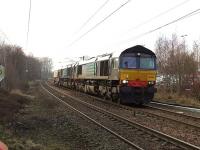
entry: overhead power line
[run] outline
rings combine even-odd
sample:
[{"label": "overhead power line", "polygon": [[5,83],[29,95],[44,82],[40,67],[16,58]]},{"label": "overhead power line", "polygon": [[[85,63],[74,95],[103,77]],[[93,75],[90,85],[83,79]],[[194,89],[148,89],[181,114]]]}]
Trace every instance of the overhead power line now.
[{"label": "overhead power line", "polygon": [[28,20],[27,32],[26,41],[26,49],[28,45],[29,35],[30,25],[31,11],[32,4],[31,0],[30,0],[29,7]]},{"label": "overhead power line", "polygon": [[156,31],[161,29],[172,24],[173,24],[177,22],[185,19],[191,17],[200,13],[200,8],[198,9],[197,9],[189,13],[187,13],[187,14],[172,21],[161,26],[151,30],[147,32],[145,32],[134,37],[128,40],[134,40],[149,34]]},{"label": "overhead power line", "polygon": [[92,18],[96,17],[94,16],[98,14],[97,13],[101,11],[103,8],[110,0],[106,0],[93,14],[86,20],[77,32],[81,31],[90,21],[91,19],[92,21]]},{"label": "overhead power line", "polygon": [[127,1],[116,9],[102,20],[96,24],[86,32],[79,37],[71,43],[68,47],[72,46],[74,44],[80,40],[90,32],[93,30],[105,21],[118,11],[132,0],[129,0]]},{"label": "overhead power line", "polygon": [[151,18],[145,21],[144,21],[141,23],[129,29],[126,33],[131,32],[129,31],[137,29],[143,26],[156,19],[174,10],[188,2],[192,0],[186,0],[178,4],[173,7],[166,10]]}]

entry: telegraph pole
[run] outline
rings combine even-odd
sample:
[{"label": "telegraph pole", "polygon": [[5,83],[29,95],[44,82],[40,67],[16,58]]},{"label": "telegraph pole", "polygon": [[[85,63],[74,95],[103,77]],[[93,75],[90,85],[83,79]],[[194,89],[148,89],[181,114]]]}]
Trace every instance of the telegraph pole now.
[{"label": "telegraph pole", "polygon": [[30,27],[30,25],[31,13],[32,1],[33,0],[30,0],[29,4],[29,8],[28,21],[27,33],[26,40],[26,50],[28,47],[29,33]]}]

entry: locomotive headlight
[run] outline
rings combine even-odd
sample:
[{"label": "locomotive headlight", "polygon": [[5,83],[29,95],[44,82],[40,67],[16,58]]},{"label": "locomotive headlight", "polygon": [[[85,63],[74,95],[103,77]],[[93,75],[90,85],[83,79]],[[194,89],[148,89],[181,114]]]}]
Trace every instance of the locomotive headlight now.
[{"label": "locomotive headlight", "polygon": [[128,80],[122,80],[123,85],[124,84],[127,84],[128,82]]},{"label": "locomotive headlight", "polygon": [[156,83],[153,81],[148,81],[148,84],[152,85]]}]

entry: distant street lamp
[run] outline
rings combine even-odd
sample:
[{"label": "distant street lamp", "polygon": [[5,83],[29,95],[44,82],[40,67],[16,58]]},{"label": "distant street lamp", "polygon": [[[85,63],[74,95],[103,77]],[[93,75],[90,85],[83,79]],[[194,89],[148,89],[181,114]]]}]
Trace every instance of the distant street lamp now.
[{"label": "distant street lamp", "polygon": [[183,38],[183,48],[185,52],[186,49],[186,44],[185,37],[189,35],[185,34],[180,36]]},{"label": "distant street lamp", "polygon": [[182,39],[183,38],[189,35],[185,34],[185,35],[181,35]]}]

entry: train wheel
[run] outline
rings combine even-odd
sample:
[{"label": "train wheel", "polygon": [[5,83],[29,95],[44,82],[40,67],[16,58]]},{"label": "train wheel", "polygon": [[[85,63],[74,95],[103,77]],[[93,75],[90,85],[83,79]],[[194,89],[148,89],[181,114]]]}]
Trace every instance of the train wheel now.
[{"label": "train wheel", "polygon": [[110,87],[106,87],[106,99],[110,100],[111,102],[112,100],[112,95],[111,97],[112,91],[108,88]]},{"label": "train wheel", "polygon": [[111,87],[110,93],[110,97],[113,102],[117,102],[118,96],[116,87]]},{"label": "train wheel", "polygon": [[118,102],[119,97],[118,96],[116,93],[111,93],[111,100],[114,102]]}]

